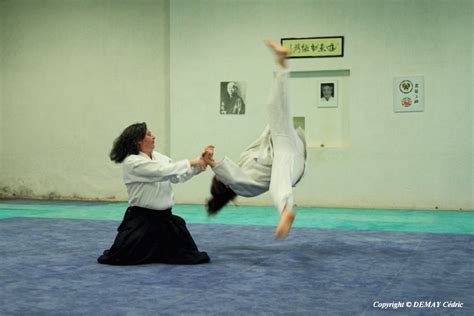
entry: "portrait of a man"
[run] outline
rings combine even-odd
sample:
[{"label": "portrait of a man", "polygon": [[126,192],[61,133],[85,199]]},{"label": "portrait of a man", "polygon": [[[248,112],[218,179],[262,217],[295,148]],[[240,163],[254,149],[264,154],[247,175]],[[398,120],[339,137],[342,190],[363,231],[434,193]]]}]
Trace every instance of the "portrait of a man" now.
[{"label": "portrait of a man", "polygon": [[241,115],[245,114],[245,83],[241,82],[233,81],[228,82],[221,82],[221,95],[220,110],[220,114],[227,115],[232,114],[237,115]]},{"label": "portrait of a man", "polygon": [[319,98],[318,107],[337,107],[337,85],[336,81],[329,81],[325,82],[321,82],[319,88]]}]

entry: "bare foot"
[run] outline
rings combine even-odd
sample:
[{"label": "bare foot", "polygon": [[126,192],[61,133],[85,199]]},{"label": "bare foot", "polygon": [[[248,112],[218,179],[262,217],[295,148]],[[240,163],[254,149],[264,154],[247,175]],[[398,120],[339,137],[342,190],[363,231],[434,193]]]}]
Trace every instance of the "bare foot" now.
[{"label": "bare foot", "polygon": [[282,46],[271,40],[265,40],[264,43],[273,50],[277,58],[277,63],[283,67],[283,68],[287,68],[286,61],[286,57],[287,57],[289,53],[289,49],[286,48]]},{"label": "bare foot", "polygon": [[281,214],[280,219],[275,232],[275,238],[280,240],[286,238],[286,237],[291,229],[294,220],[296,216],[296,214],[292,211],[285,208]]}]

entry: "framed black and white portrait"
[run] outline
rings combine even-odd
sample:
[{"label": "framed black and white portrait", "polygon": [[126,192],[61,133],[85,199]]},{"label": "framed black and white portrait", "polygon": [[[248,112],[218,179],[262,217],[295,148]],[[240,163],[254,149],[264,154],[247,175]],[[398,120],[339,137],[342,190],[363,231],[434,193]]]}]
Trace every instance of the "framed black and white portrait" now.
[{"label": "framed black and white portrait", "polygon": [[220,94],[221,94],[219,111],[221,115],[244,115],[246,108],[246,86],[245,82],[233,81],[226,81],[220,83]]},{"label": "framed black and white portrait", "polygon": [[319,82],[318,87],[318,107],[327,108],[333,108],[338,107],[338,87],[337,80],[325,80]]}]

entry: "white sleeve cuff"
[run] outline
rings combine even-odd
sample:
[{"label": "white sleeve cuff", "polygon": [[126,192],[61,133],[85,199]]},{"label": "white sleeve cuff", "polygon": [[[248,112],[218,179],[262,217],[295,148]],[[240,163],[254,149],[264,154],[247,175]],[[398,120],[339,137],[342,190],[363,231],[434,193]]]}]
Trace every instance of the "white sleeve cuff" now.
[{"label": "white sleeve cuff", "polygon": [[192,167],[190,161],[191,160],[186,160],[186,161],[188,172],[192,171]]}]

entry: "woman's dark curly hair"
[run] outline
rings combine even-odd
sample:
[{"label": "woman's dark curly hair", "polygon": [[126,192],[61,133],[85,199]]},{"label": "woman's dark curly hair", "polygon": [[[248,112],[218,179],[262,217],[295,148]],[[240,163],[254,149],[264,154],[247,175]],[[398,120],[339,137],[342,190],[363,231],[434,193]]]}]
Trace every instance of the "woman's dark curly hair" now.
[{"label": "woman's dark curly hair", "polygon": [[110,159],[116,163],[121,163],[129,155],[134,154],[138,154],[139,150],[138,141],[142,140],[145,136],[147,131],[147,126],[145,122],[141,123],[136,123],[129,126],[121,133],[121,135],[114,140],[113,147],[110,153]]},{"label": "woman's dark curly hair", "polygon": [[207,205],[207,211],[209,216],[215,215],[229,202],[235,199],[236,193],[230,188],[220,181],[214,176],[212,180],[211,188],[211,192],[212,198],[208,200]]}]

